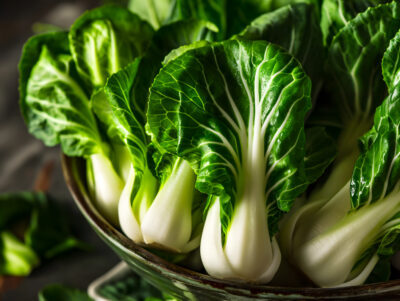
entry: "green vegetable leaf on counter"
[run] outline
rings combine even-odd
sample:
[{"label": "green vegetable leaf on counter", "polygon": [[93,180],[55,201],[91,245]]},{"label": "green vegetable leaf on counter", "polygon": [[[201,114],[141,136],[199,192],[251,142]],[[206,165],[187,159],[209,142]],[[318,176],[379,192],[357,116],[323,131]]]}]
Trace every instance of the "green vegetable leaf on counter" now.
[{"label": "green vegetable leaf on counter", "polygon": [[89,297],[86,293],[81,291],[77,289],[70,288],[62,285],[57,284],[53,284],[45,287],[39,293],[39,301],[93,301],[93,299]]},{"label": "green vegetable leaf on counter", "polygon": [[26,276],[38,265],[41,259],[49,259],[59,254],[76,248],[87,250],[88,246],[78,240],[71,234],[66,220],[60,209],[54,200],[42,193],[26,192],[0,194],[0,275]]}]

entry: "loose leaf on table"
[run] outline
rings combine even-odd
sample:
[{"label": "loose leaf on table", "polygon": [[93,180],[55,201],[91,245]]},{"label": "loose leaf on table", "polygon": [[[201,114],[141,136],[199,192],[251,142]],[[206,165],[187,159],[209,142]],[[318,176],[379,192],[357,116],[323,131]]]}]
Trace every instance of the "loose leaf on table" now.
[{"label": "loose leaf on table", "polygon": [[25,244],[11,233],[12,232],[2,230],[0,233],[0,275],[26,276],[30,274],[33,269],[38,265],[40,260],[33,249]]},{"label": "loose leaf on table", "polygon": [[71,233],[66,218],[60,208],[56,203],[56,201],[43,194],[38,194],[37,200],[33,209],[28,229],[25,234],[25,243],[29,246],[42,258],[51,258],[61,253],[74,249],[80,249],[87,250],[89,246],[75,238]]},{"label": "loose leaf on table", "polygon": [[0,194],[0,231],[4,230],[10,227],[15,222],[22,219],[29,217],[36,202],[38,195],[37,193],[29,192],[19,192],[17,193],[6,193]]},{"label": "loose leaf on table", "polygon": [[[18,193],[8,193],[0,195],[0,234],[1,238],[0,247],[1,252],[0,261],[0,274],[20,276],[28,275],[35,266],[39,265],[39,258],[43,259],[47,259],[74,248],[88,250],[88,246],[75,238],[71,233],[68,227],[67,221],[61,210],[57,205],[56,201],[48,197],[44,193],[38,192],[20,192]],[[15,237],[13,233],[15,233],[19,238]]]},{"label": "loose leaf on table", "polygon": [[86,293],[77,289],[70,288],[62,285],[57,284],[53,284],[45,287],[39,293],[39,301],[93,301],[93,299],[89,297]]}]

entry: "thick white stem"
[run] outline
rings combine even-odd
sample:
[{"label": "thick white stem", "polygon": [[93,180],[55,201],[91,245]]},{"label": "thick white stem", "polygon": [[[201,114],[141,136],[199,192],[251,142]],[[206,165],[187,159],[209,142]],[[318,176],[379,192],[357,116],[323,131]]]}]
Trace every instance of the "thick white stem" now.
[{"label": "thick white stem", "polygon": [[98,153],[90,156],[91,164],[93,171],[95,201],[96,207],[104,217],[114,225],[118,225],[118,201],[124,186],[123,182],[114,169],[109,159],[102,154]]},{"label": "thick white stem", "polygon": [[326,201],[312,202],[304,206],[304,209],[309,209],[308,211],[302,210],[303,214],[299,219],[298,217],[297,225],[293,236],[291,254],[294,254],[301,245],[309,241],[315,237],[323,233],[329,229],[342,219],[348,213],[351,208],[350,189],[350,182],[347,182],[330,200]]},{"label": "thick white stem", "polygon": [[161,188],[146,214],[141,224],[141,227],[144,240],[147,244],[152,244],[156,245],[179,252],[181,253],[190,239],[192,231],[192,205],[194,194],[195,176],[194,172],[188,163],[182,159],[178,159],[171,174]]},{"label": "thick white stem", "polygon": [[143,239],[139,223],[133,212],[131,204],[131,196],[134,183],[135,179],[135,172],[132,166],[127,181],[120,198],[118,207],[119,219],[120,226],[125,235],[137,243],[143,243]]},{"label": "thick white stem", "polygon": [[202,261],[207,273],[217,278],[226,279],[233,279],[238,278],[231,266],[225,254],[222,243],[220,213],[220,203],[218,197],[209,209],[206,218],[201,239],[200,248],[200,253]]},{"label": "thick white stem", "polygon": [[391,193],[386,197],[370,205],[367,205],[347,215],[333,227],[329,230],[302,245],[296,252],[296,262],[303,272],[316,284],[323,287],[327,287],[336,286],[346,282],[354,265],[363,252],[369,247],[379,233],[381,228],[399,209],[400,201],[396,192]]}]

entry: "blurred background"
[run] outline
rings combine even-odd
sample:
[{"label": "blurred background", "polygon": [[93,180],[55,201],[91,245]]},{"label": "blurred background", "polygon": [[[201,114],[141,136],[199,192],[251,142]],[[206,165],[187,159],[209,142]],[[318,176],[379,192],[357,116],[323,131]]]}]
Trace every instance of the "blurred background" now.
[{"label": "blurred background", "polygon": [[92,246],[92,251],[71,251],[43,263],[37,268],[15,288],[0,292],[0,300],[10,301],[37,300],[38,291],[48,284],[58,283],[81,289],[86,289],[89,283],[111,268],[118,262],[118,258],[100,240],[90,228],[74,204],[64,182],[60,165],[60,152],[58,148],[46,148],[41,141],[35,139],[28,133],[19,110],[18,101],[18,64],[24,42],[32,35],[54,29],[54,27],[67,29],[80,14],[87,9],[103,4],[104,1],[87,0],[71,1],[41,0],[30,1],[14,0],[8,1],[0,0],[0,193],[8,192],[32,190],[36,177],[44,165],[50,161],[55,161],[55,166],[51,178],[50,192],[60,204],[68,218],[73,234],[81,240],[88,243]]}]

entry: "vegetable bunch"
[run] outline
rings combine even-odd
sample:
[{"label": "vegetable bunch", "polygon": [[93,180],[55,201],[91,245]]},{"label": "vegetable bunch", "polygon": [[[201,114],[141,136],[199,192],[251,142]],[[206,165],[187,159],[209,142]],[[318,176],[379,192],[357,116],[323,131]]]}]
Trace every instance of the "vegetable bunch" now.
[{"label": "vegetable bunch", "polygon": [[275,277],[283,257],[317,285],[326,287],[364,283],[375,270],[382,271],[380,280],[387,277],[388,258],[400,248],[398,233],[400,209],[398,144],[400,71],[400,4],[395,1],[383,4],[374,0],[272,1],[175,0],[151,1],[131,0],[128,9],[115,6],[104,6],[85,13],[74,23],[69,31],[44,34],[31,38],[25,45],[20,64],[21,109],[30,132],[50,146],[60,144],[65,155],[84,157],[87,161],[88,187],[97,208],[105,218],[137,243],[179,254],[175,260],[200,247],[201,260],[207,272],[214,277],[242,281],[267,283]]}]

